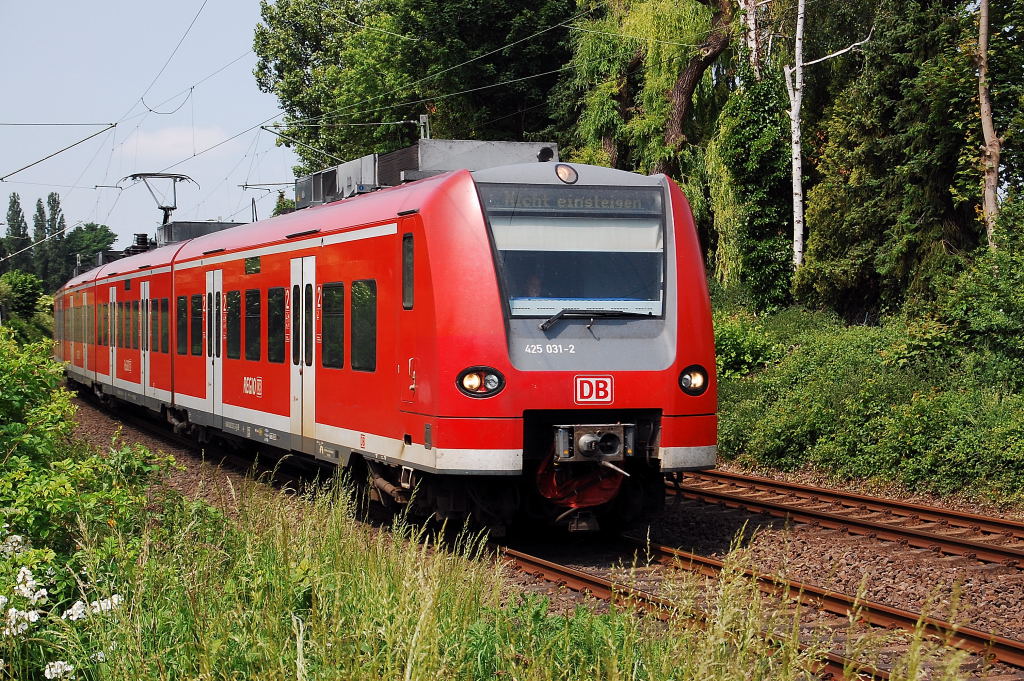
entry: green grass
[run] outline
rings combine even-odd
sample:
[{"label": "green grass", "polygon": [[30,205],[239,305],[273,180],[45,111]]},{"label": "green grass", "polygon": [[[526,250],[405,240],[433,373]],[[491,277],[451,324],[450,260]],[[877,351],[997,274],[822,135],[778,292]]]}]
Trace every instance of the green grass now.
[{"label": "green grass", "polygon": [[[127,681],[158,679],[397,679],[596,679],[793,680],[810,678],[815,652],[798,647],[798,621],[763,601],[756,590],[735,574],[719,581],[710,593],[693,579],[681,579],[668,587],[678,603],[678,616],[666,623],[624,607],[601,614],[581,606],[569,614],[553,613],[545,597],[525,597],[506,580],[506,569],[483,556],[481,538],[465,534],[441,547],[428,540],[423,530],[400,522],[387,532],[356,521],[357,507],[343,487],[301,498],[271,491],[253,483],[235,491],[234,507],[224,513],[200,502],[171,498],[137,544],[125,545],[126,554],[138,557],[124,564],[114,589],[125,599],[119,608],[72,622],[60,619],[56,608],[18,645],[0,642],[0,657],[7,658],[7,678],[34,679],[47,663],[59,660],[74,665],[76,678]],[[706,624],[698,627],[688,616],[701,606],[710,612]],[[81,576],[86,602],[111,594],[89,592],[89,573]],[[912,659],[905,672],[893,678],[913,678]],[[774,642],[765,641],[764,631],[778,631]]]}]

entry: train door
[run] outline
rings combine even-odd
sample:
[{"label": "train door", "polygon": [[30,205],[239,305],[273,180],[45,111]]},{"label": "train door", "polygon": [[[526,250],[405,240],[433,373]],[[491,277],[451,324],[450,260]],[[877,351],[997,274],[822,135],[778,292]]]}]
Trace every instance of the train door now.
[{"label": "train door", "polygon": [[315,348],[314,339],[316,314],[319,307],[318,294],[319,290],[315,281],[315,255],[291,259],[291,286],[286,302],[286,313],[289,317],[291,348],[291,376],[290,380],[292,448],[312,454],[316,437],[315,428],[315,395],[316,379],[314,363]]},{"label": "train door", "polygon": [[222,325],[222,286],[223,270],[217,269],[206,272],[206,294],[204,302],[206,329],[206,391],[207,411],[219,418],[223,413]]},{"label": "train door", "polygon": [[117,325],[121,321],[116,315],[117,308],[116,303],[116,286],[111,286],[108,291],[109,305],[108,331],[109,335],[108,349],[109,355],[109,367],[108,372],[111,386],[115,385],[115,376],[117,357],[117,335],[116,333]]},{"label": "train door", "polygon": [[401,245],[402,304],[398,314],[398,356],[401,363],[399,367],[399,392],[401,396],[400,409],[407,410],[417,403],[417,380],[418,362],[416,342],[417,336],[415,325],[414,307],[415,299],[414,279],[415,263],[414,234],[407,233],[402,236]]},{"label": "train door", "polygon": [[150,281],[140,281],[140,312],[138,324],[142,327],[138,330],[140,334],[140,384],[143,396],[149,396],[151,392],[150,385],[150,352],[148,332],[149,324],[149,311]]}]

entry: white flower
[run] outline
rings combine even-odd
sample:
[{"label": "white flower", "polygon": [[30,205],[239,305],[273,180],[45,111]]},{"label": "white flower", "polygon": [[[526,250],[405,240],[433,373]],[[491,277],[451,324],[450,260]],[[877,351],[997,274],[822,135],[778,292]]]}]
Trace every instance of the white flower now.
[{"label": "white flower", "polygon": [[111,611],[119,607],[122,601],[121,595],[113,594],[110,598],[106,598],[94,601],[90,604],[90,613],[102,613]]},{"label": "white flower", "polygon": [[2,542],[0,542],[0,553],[7,555],[17,554],[25,548],[26,542],[23,536],[19,535],[11,535]]},{"label": "white flower", "polygon": [[38,590],[29,600],[33,605],[47,601],[48,591],[44,588]]},{"label": "white flower", "polygon": [[97,662],[101,663],[106,661],[106,657],[104,651],[100,651],[91,656],[91,659]]},{"label": "white flower", "polygon": [[76,621],[85,617],[88,613],[88,607],[84,602],[80,600],[73,604],[71,608],[64,612],[62,618],[72,621]]},{"label": "white flower", "polygon": [[39,611],[35,610],[22,611],[15,608],[10,608],[7,612],[6,621],[6,625],[3,630],[0,630],[0,637],[17,636],[27,631],[31,624],[36,623],[39,619]]},{"label": "white flower", "polygon": [[22,567],[17,574],[16,579],[15,593],[31,600],[35,594],[35,590],[38,585],[31,572],[27,567]]},{"label": "white flower", "polygon": [[9,600],[6,596],[0,595],[0,610],[1,610],[5,607]]},{"label": "white flower", "polygon": [[48,679],[61,679],[66,677],[74,671],[74,666],[64,661],[58,661],[47,663],[44,669],[44,676]]}]

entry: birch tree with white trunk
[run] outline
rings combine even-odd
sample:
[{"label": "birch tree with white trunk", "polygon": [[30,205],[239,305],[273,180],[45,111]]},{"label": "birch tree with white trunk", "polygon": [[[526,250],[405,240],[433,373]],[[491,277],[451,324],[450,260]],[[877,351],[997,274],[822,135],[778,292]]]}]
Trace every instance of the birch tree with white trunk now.
[{"label": "birch tree with white trunk", "polygon": [[999,179],[999,168],[1002,142],[995,129],[988,77],[989,7],[989,0],[980,0],[979,13],[979,36],[976,60],[978,68],[979,103],[984,143],[982,151],[983,179],[983,218],[986,230],[987,241],[989,248],[995,248],[993,234],[999,209],[997,192]]},{"label": "birch tree with white trunk", "polygon": [[798,0],[796,28],[794,40],[794,65],[783,66],[784,77],[790,104],[789,116],[790,120],[793,211],[793,260],[794,270],[803,264],[804,254],[804,203],[802,181],[801,111],[804,80],[802,68],[831,59],[856,49],[870,40],[871,33],[864,39],[823,57],[806,62],[803,61],[803,41],[805,22],[805,0]]}]

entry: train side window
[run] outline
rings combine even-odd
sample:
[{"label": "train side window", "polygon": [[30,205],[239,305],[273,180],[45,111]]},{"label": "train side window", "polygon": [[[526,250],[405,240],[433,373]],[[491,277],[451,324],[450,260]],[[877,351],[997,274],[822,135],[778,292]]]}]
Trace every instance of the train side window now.
[{"label": "train side window", "polygon": [[412,310],[414,303],[414,243],[412,234],[404,234],[402,245],[402,299],[403,309],[408,310]]},{"label": "train side window", "polygon": [[149,349],[153,352],[157,352],[159,347],[160,321],[158,311],[159,299],[150,299],[148,313],[150,317],[150,340]]},{"label": "train side window", "polygon": [[304,301],[304,358],[305,366],[312,366],[313,356],[313,332],[314,318],[313,289],[311,284],[305,284],[304,291],[305,296]]},{"label": "train side window", "polygon": [[144,352],[149,349],[149,326],[148,322],[149,318],[149,312],[148,299],[143,299],[140,301],[141,317],[141,348]]},{"label": "train side window", "polygon": [[267,358],[269,362],[284,363],[285,325],[285,288],[277,287],[268,289],[268,299],[267,304],[268,310],[267,347],[268,351]]},{"label": "train side window", "polygon": [[344,364],[344,283],[332,283],[323,285],[322,295],[322,366],[329,368],[342,368]]},{"label": "train side window", "polygon": [[177,354],[182,355],[187,354],[188,348],[188,319],[187,298],[184,296],[178,296],[176,300],[176,334]]},{"label": "train side window", "polygon": [[93,304],[88,305],[89,313],[89,328],[88,326],[89,334],[89,344],[95,344],[96,338],[96,334],[95,321],[96,317],[95,310],[96,306]]},{"label": "train side window", "polygon": [[299,327],[301,304],[300,293],[300,288],[297,284],[292,286],[291,307],[291,334],[292,362],[294,366],[300,363],[301,354],[299,336],[300,332]]},{"label": "train side window", "polygon": [[131,329],[132,349],[139,349],[139,326],[140,302],[137,300],[131,302]]},{"label": "train side window", "polygon": [[165,354],[169,353],[169,298],[162,298],[160,301],[160,322],[161,328],[160,347],[160,351]]},{"label": "train side window", "polygon": [[230,359],[240,359],[241,337],[241,328],[240,291],[228,291],[225,304],[227,320],[226,321],[226,356]]},{"label": "train side window", "polygon": [[352,282],[351,289],[351,365],[354,370],[365,371],[375,371],[376,359],[377,321],[376,315],[377,305],[377,290],[375,280],[361,280]]},{"label": "train side window", "polygon": [[245,360],[259,361],[261,353],[261,337],[260,333],[261,313],[261,291],[257,289],[250,289],[245,291]]},{"label": "train side window", "polygon": [[115,312],[116,312],[114,321],[116,334],[116,347],[120,348],[124,348],[124,330],[125,326],[124,321],[124,302],[117,302],[115,305]]},{"label": "train side window", "polygon": [[190,353],[194,356],[202,356],[203,352],[202,336],[203,334],[203,294],[196,294],[191,296],[191,314]]}]

